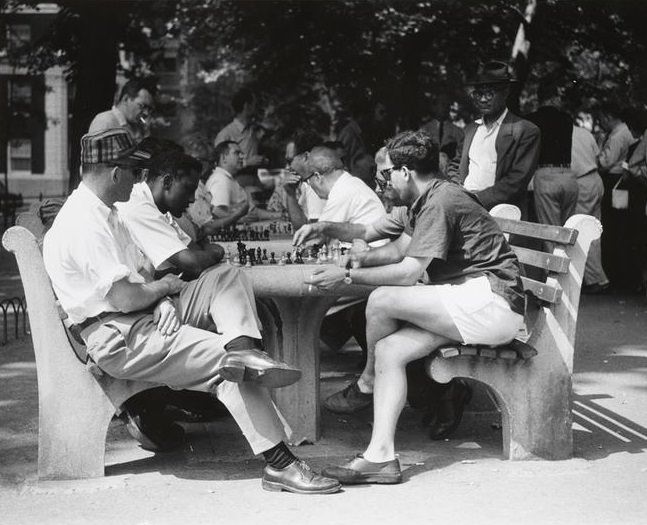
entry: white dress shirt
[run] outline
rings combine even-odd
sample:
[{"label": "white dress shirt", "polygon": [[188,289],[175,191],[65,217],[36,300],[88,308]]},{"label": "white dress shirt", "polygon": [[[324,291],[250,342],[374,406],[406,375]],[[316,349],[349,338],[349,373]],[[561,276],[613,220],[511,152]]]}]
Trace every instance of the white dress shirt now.
[{"label": "white dress shirt", "polygon": [[64,204],[44,239],[43,252],[45,267],[61,305],[73,323],[79,323],[100,313],[120,311],[106,300],[106,296],[114,283],[126,278],[133,283],[142,283],[146,281],[140,270],[143,264],[143,259],[114,207],[107,207],[82,181]]},{"label": "white dress shirt", "polygon": [[228,171],[220,167],[216,167],[206,182],[206,189],[211,195],[211,203],[213,207],[222,206],[229,210],[233,207],[242,205],[248,199],[247,194],[244,189],[233,177]]},{"label": "white dress shirt", "polygon": [[501,124],[508,112],[507,107],[502,114],[489,128],[482,119],[475,121],[478,125],[470,146],[469,153],[469,157],[468,174],[463,184],[465,188],[470,191],[481,191],[494,185],[497,164],[496,141],[501,125]]},{"label": "white dress shirt", "polygon": [[252,158],[258,154],[258,149],[259,145],[258,140],[253,131],[253,127],[250,125],[245,126],[239,119],[235,118],[231,122],[220,131],[215,138],[214,145],[218,144],[225,141],[232,141],[238,144],[244,156],[244,166],[249,165]]},{"label": "white dress shirt", "polygon": [[150,261],[155,269],[161,270],[172,266],[165,262],[171,256],[187,248],[192,240],[180,227],[170,214],[164,214],[160,212],[155,203],[149,187],[145,181],[134,185],[129,202],[116,204],[124,222],[137,246]]}]

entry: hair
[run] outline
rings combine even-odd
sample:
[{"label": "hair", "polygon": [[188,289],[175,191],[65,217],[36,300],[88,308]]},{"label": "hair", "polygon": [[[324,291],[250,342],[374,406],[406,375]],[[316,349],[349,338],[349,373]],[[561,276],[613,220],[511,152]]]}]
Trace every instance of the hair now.
[{"label": "hair", "polygon": [[323,146],[315,146],[310,152],[308,159],[308,164],[312,171],[316,171],[323,175],[343,168],[343,163],[334,150]]},{"label": "hair", "polygon": [[318,134],[313,131],[309,130],[304,130],[299,132],[295,136],[294,140],[295,148],[295,156],[301,153],[312,150],[316,146],[323,144],[321,138]]},{"label": "hair", "polygon": [[232,108],[236,114],[240,113],[244,108],[245,104],[253,101],[255,97],[253,92],[248,88],[240,88],[234,95],[232,99]]},{"label": "hair", "polygon": [[138,94],[142,89],[146,90],[153,96],[155,95],[156,89],[152,83],[144,79],[135,78],[130,80],[125,83],[121,90],[118,100],[119,103],[126,95],[132,99],[136,98]]},{"label": "hair", "polygon": [[146,181],[152,181],[166,175],[171,175],[173,179],[181,178],[190,173],[194,172],[200,175],[202,170],[202,164],[195,158],[176,149],[173,149],[157,153],[152,159],[152,164],[146,175]]},{"label": "hair", "polygon": [[418,174],[425,175],[437,174],[439,171],[439,152],[438,145],[434,143],[431,137],[425,131],[414,131],[408,130],[400,133],[387,141],[386,147],[390,158],[396,168],[400,168],[405,165],[410,169],[415,170]]},{"label": "hair", "polygon": [[230,140],[226,140],[217,144],[214,149],[214,153],[213,153],[216,164],[219,164],[221,157],[227,154],[230,150],[232,145],[236,145],[237,142]]}]

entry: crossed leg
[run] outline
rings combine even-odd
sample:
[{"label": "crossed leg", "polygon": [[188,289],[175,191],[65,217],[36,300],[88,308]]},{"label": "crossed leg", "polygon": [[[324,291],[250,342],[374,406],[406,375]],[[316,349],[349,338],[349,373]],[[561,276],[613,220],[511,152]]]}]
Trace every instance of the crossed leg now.
[{"label": "crossed leg", "polygon": [[406,401],[407,388],[405,367],[409,362],[424,357],[442,345],[457,341],[462,342],[462,338],[451,317],[445,308],[437,291],[433,286],[415,287],[379,287],[369,298],[367,309],[367,339],[369,343],[369,355],[366,367],[361,378],[374,389],[374,424],[371,440],[363,456],[369,461],[381,463],[395,458],[394,440],[397,421]]}]

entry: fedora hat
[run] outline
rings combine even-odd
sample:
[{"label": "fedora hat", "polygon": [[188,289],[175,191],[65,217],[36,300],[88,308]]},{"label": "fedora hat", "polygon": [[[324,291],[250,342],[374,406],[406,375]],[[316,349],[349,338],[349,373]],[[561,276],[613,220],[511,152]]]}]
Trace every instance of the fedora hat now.
[{"label": "fedora hat", "polygon": [[494,84],[505,84],[512,83],[517,81],[512,74],[507,63],[500,61],[489,61],[480,66],[475,76],[467,81],[465,85],[469,86],[473,85]]},{"label": "fedora hat", "polygon": [[115,128],[91,134],[88,133],[81,138],[81,164],[91,164],[104,163],[116,166],[135,168],[147,168],[150,164],[151,154],[147,151],[138,148],[128,132],[122,128]]}]

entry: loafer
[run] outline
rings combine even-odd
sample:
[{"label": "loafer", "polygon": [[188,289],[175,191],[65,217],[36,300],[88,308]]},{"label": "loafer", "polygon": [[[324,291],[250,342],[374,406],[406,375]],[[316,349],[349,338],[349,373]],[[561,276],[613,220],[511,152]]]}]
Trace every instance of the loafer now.
[{"label": "loafer", "polygon": [[219,373],[223,379],[238,383],[251,381],[268,388],[277,388],[289,385],[298,381],[301,376],[301,371],[291,367],[285,363],[273,359],[263,352],[256,349],[247,349],[245,350],[234,350],[227,353],[222,362]]},{"label": "loafer", "polygon": [[119,418],[124,422],[130,435],[140,443],[141,448],[154,452],[168,452],[180,448],[184,443],[185,434],[183,428],[176,423],[146,412],[136,412],[125,408]]},{"label": "loafer", "polygon": [[332,412],[337,413],[345,414],[357,412],[371,407],[373,403],[373,394],[367,394],[360,391],[356,380],[354,381],[341,391],[334,394],[327,398],[324,402],[325,408]]},{"label": "loafer", "polygon": [[402,474],[398,458],[384,462],[371,462],[365,459],[362,454],[358,454],[355,458],[345,465],[328,467],[323,470],[323,475],[329,477],[336,479],[342,483],[347,485],[358,484],[397,484],[402,482]]},{"label": "loafer", "polygon": [[302,494],[326,494],[338,492],[341,488],[341,484],[338,480],[323,476],[314,472],[303,460],[297,460],[292,463],[283,469],[275,469],[269,465],[265,465],[262,480],[262,489],[270,491],[285,491]]},{"label": "loafer", "polygon": [[461,422],[465,406],[470,402],[472,395],[472,389],[465,381],[458,379],[453,379],[451,388],[439,402],[434,415],[430,421],[428,429],[429,437],[433,440],[438,440],[447,438],[455,431]]}]

